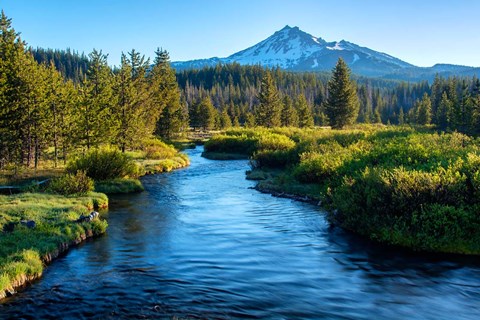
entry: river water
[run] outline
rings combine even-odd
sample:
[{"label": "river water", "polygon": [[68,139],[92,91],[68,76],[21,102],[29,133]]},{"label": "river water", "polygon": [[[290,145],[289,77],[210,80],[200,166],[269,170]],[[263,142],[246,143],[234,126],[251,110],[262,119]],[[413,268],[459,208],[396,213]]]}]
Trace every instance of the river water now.
[{"label": "river water", "polygon": [[162,175],[148,176],[143,179],[146,191],[140,194],[112,197],[110,211],[104,215],[110,222],[107,235],[87,242],[57,260],[47,268],[43,278],[13,297],[0,303],[0,319],[81,319],[154,318],[235,319],[239,318],[274,319],[480,319],[480,259],[472,257],[451,257],[411,253],[378,245],[328,225],[321,210],[316,206],[270,196],[250,189],[255,183],[245,180],[244,172],[248,169],[248,161],[212,161],[200,157],[201,148],[188,151],[192,165],[188,168]]}]

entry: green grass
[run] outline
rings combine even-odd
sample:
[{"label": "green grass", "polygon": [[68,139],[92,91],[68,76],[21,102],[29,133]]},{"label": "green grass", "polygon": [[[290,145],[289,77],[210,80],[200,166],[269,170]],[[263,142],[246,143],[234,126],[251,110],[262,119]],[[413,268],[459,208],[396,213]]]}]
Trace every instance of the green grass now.
[{"label": "green grass", "polygon": [[24,279],[29,279],[40,276],[43,271],[43,262],[42,258],[58,249],[61,244],[71,242],[88,234],[100,234],[105,232],[108,223],[102,220],[80,223],[75,222],[80,215],[89,213],[93,208],[99,208],[108,206],[108,198],[103,194],[93,193],[80,197],[68,197],[49,194],[29,193],[8,196],[0,195],[0,231],[9,223],[17,223],[22,220],[33,220],[37,223],[33,229],[17,224],[12,232],[0,232],[0,294],[6,290],[12,290],[12,285],[20,282]]},{"label": "green grass", "polygon": [[139,161],[140,165],[144,168],[145,173],[150,174],[154,174],[158,173],[169,172],[175,169],[179,169],[187,166],[191,163],[188,158],[185,154],[179,153],[172,158],[162,159],[156,160],[158,159],[147,159]]}]

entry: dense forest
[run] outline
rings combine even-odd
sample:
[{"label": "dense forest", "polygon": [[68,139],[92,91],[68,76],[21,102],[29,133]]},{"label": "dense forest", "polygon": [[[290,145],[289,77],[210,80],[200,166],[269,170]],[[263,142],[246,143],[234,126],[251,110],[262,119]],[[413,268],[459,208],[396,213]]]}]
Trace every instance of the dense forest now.
[{"label": "dense forest", "polygon": [[[479,98],[480,81],[477,77],[469,78],[451,77],[447,79],[437,75],[431,85],[427,82],[410,83],[352,76],[357,85],[357,94],[360,102],[358,123],[407,124],[436,124],[442,129],[448,129],[471,133],[478,133],[478,124],[480,103]],[[289,101],[303,95],[306,99],[315,121],[315,125],[329,125],[328,119],[324,115],[328,94],[327,81],[331,75],[324,73],[298,73],[286,72],[279,69],[267,70],[259,66],[241,66],[236,64],[204,68],[200,70],[186,70],[176,75],[186,103],[193,104],[200,97],[209,96],[218,110],[227,109],[232,120],[237,116],[242,124],[247,122],[247,114],[253,110],[257,104],[261,85],[261,80],[266,72],[270,71],[281,97],[290,97],[283,101]]]},{"label": "dense forest", "polygon": [[[284,105],[285,110],[301,96],[305,98],[316,125],[328,125],[328,119],[325,115],[325,103],[328,96],[327,83],[330,73],[303,73],[287,72],[277,68],[269,70],[258,65],[244,66],[235,63],[194,70],[184,70],[176,75],[183,102],[189,107],[192,118],[191,126],[221,127],[238,124],[246,125],[254,124],[249,114],[253,114],[253,109],[257,105],[262,79],[268,71],[271,75]],[[448,129],[471,133],[478,133],[477,125],[480,81],[478,78],[459,78],[455,77],[445,78],[437,75],[431,85],[427,82],[410,83],[384,79],[352,76],[357,85],[357,93],[360,103],[358,123],[374,123],[395,124],[412,123],[423,124],[430,123],[438,125],[442,129]],[[88,58],[75,52],[37,49],[30,49],[38,62],[53,61],[58,70],[67,78],[77,82],[87,70]],[[194,117],[202,101],[204,110],[207,96],[218,114],[211,113],[214,119],[200,121]],[[284,120],[284,124],[297,123],[295,119],[291,121]],[[430,107],[424,97],[426,93],[430,101]],[[228,113],[229,121],[224,115]]]},{"label": "dense forest", "polygon": [[[330,120],[326,108],[329,95],[328,83],[330,73],[299,73],[285,72],[278,68],[266,69],[260,66],[242,66],[238,64],[219,65],[198,70],[189,70],[176,74],[170,65],[169,56],[165,50],[157,50],[153,64],[135,49],[123,55],[116,67],[108,66],[107,55],[94,49],[88,56],[69,50],[29,49],[12,27],[11,22],[2,12],[0,24],[1,29],[0,58],[1,77],[0,100],[2,107],[0,111],[0,164],[3,168],[10,163],[35,167],[42,157],[52,159],[56,162],[60,159],[66,160],[71,152],[106,144],[116,145],[122,150],[140,148],[144,140],[156,135],[164,139],[170,139],[186,131],[189,127],[208,129],[224,129],[233,126],[292,126],[305,127],[330,125]],[[444,130],[456,130],[473,134],[478,133],[480,118],[480,80],[476,78],[444,78],[437,76],[431,86],[428,82],[410,83],[353,76],[358,100],[358,116],[356,121],[361,123],[410,124],[433,124]],[[261,119],[261,112],[274,110],[278,115],[278,121],[266,122]],[[267,90],[275,102],[271,110],[262,111]]]},{"label": "dense forest", "polygon": [[[0,19],[0,166],[4,168],[8,165],[37,167],[40,160],[45,159],[54,160],[55,166],[60,159],[67,160],[69,154],[107,144],[114,145],[123,151],[142,147],[155,135],[167,139],[188,128],[188,114],[181,101],[174,71],[170,66],[168,53],[163,50],[157,50],[153,65],[142,55],[134,50],[122,55],[119,67],[111,68],[107,63],[107,56],[100,51],[95,50],[86,57],[75,54],[69,51],[29,50],[11,25],[11,20],[2,12]],[[83,76],[84,66],[88,66]]]}]

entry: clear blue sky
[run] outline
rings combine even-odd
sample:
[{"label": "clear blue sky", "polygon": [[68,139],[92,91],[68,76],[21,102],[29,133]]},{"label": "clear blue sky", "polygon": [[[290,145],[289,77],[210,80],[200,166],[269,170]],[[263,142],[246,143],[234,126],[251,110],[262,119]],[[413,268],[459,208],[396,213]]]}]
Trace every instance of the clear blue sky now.
[{"label": "clear blue sky", "polygon": [[109,63],[118,64],[121,51],[128,51],[134,48],[148,56],[153,56],[153,51],[158,47],[162,47],[170,52],[172,60],[188,60],[215,56],[224,57],[255,44],[287,25],[299,27],[304,31],[329,41],[344,39],[369,48],[387,53],[419,66],[430,66],[436,63],[449,63],[476,66],[480,66],[480,1],[476,0],[331,0],[297,0],[293,1],[281,0],[196,0],[130,0],[0,0],[0,6],[13,21],[14,28],[22,33],[22,37],[29,45],[47,48],[70,48],[88,53],[94,48],[100,49],[109,54]]}]

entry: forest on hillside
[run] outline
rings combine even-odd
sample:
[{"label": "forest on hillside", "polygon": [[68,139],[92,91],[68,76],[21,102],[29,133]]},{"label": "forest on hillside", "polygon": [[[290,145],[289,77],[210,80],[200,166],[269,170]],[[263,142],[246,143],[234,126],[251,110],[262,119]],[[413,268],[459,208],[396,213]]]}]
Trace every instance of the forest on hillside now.
[{"label": "forest on hillside", "polygon": [[[95,49],[87,56],[70,50],[33,49],[28,47],[11,25],[11,20],[2,13],[0,20],[1,35],[0,52],[1,83],[0,92],[0,166],[4,167],[10,164],[36,166],[41,159],[66,161],[70,153],[106,144],[116,146],[123,151],[142,148],[149,139],[156,136],[168,140],[183,134],[190,128],[221,129],[237,126],[269,125],[259,119],[259,107],[268,102],[262,101],[262,89],[271,91],[279,121],[274,121],[271,125],[307,127],[330,125],[326,106],[329,94],[328,84],[330,73],[299,73],[285,72],[278,68],[270,69],[259,66],[242,66],[238,64],[219,65],[198,70],[190,70],[177,73],[171,68],[169,54],[164,50],[156,50],[153,63],[135,49],[123,54],[118,66],[110,67],[107,62],[107,55]],[[433,124],[443,130],[456,130],[471,134],[478,134],[480,126],[480,80],[476,78],[436,77],[432,84],[426,82],[410,83],[352,76],[358,100],[358,116],[355,120],[360,123],[409,124]]]},{"label": "forest on hillside", "polygon": [[[306,100],[316,126],[328,125],[328,119],[325,115],[324,105],[328,95],[327,83],[331,73],[324,72],[310,73],[286,72],[279,68],[267,69],[259,65],[245,66],[233,62],[233,64],[219,64],[214,67],[208,67],[198,70],[185,70],[176,74],[182,101],[191,112],[208,96],[218,114],[212,115],[216,120],[203,122],[210,126],[221,128],[229,123],[225,118],[225,113],[228,113],[230,124],[249,124],[249,116],[257,104],[262,79],[266,72],[270,72],[284,104],[294,103],[302,95]],[[477,134],[480,82],[477,77],[451,77],[447,78],[437,75],[431,85],[427,81],[409,83],[401,81],[377,78],[370,78],[351,75],[357,86],[357,93],[360,102],[358,123],[371,123],[396,124],[411,123],[422,124],[429,123],[438,125],[442,129],[458,130],[463,132]],[[47,50],[38,48],[30,50],[39,62],[53,62],[59,71],[67,78],[77,82],[87,70],[88,60],[85,56],[71,51]],[[426,108],[427,117],[419,116],[419,112]],[[194,119],[191,125],[195,126],[198,121]],[[427,93],[430,104],[424,98]]]}]

